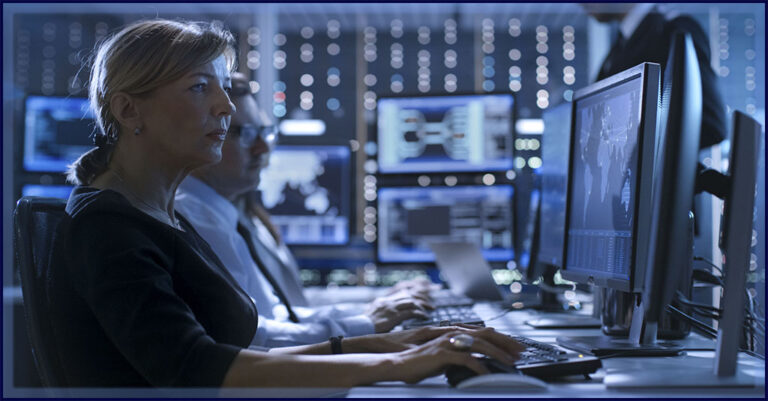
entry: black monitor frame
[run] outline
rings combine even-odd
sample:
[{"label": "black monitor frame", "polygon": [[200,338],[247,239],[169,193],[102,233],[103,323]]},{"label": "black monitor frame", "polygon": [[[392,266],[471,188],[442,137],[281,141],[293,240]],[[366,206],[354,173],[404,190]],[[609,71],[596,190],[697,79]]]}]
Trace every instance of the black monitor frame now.
[{"label": "black monitor frame", "polygon": [[572,103],[571,138],[569,157],[569,178],[573,174],[578,141],[576,137],[576,112],[579,101],[601,93],[634,79],[642,79],[641,100],[641,111],[637,142],[638,150],[638,172],[635,178],[636,197],[633,228],[632,255],[629,272],[629,280],[615,279],[568,269],[568,242],[571,214],[571,200],[574,195],[574,180],[570,178],[568,183],[565,224],[565,244],[561,274],[564,279],[584,284],[592,284],[630,293],[642,293],[644,286],[646,269],[650,255],[651,238],[648,234],[652,228],[650,219],[638,218],[642,216],[649,216],[653,213],[652,202],[653,173],[660,98],[660,65],[655,63],[643,63],[629,69],[576,91]]},{"label": "black monitor frame", "polygon": [[718,326],[716,355],[714,373],[721,377],[735,376],[738,354],[739,338],[744,317],[746,277],[749,265],[757,168],[762,130],[759,123],[745,114],[734,111],[732,149],[729,166],[729,190],[724,205],[722,228],[722,248],[725,254],[723,297],[721,302],[723,313]]}]

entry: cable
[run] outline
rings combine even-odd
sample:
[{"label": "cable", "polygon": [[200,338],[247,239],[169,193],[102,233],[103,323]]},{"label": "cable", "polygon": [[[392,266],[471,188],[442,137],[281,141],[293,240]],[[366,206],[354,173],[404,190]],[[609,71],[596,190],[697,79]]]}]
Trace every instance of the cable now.
[{"label": "cable", "polygon": [[504,312],[493,317],[486,319],[482,319],[486,322],[496,320],[505,316],[513,311],[513,309],[511,309],[504,311]]},{"label": "cable", "polygon": [[724,284],[721,277],[717,276],[706,270],[701,268],[694,268],[692,271],[692,278],[696,281],[709,283],[715,285],[723,286]]},{"label": "cable", "polygon": [[721,274],[722,277],[723,273],[723,272],[721,268],[708,259],[704,257],[698,256],[694,256],[694,260],[702,261],[710,265],[711,266]]},{"label": "cable", "polygon": [[677,301],[687,306],[703,308],[720,314],[722,313],[722,309],[709,305],[694,302],[690,300],[679,290],[677,290]]},{"label": "cable", "polygon": [[762,355],[750,350],[742,350],[740,349],[739,351],[743,352],[751,356],[755,357],[764,361],[765,359],[765,355]]},{"label": "cable", "polygon": [[675,307],[671,305],[667,305],[666,310],[677,315],[707,336],[711,338],[717,338],[717,332],[713,328],[698,320],[688,315]]},{"label": "cable", "polygon": [[550,293],[563,294],[567,291],[576,291],[576,286],[574,285],[561,286],[555,285],[556,286],[551,286],[545,283],[542,278],[538,285],[540,289]]}]

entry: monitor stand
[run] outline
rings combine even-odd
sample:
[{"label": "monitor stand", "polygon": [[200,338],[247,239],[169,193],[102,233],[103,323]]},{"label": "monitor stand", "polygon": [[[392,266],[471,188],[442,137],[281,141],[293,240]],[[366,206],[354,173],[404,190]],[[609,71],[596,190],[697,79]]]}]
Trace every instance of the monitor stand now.
[{"label": "monitor stand", "polygon": [[664,341],[656,342],[657,325],[648,323],[647,327],[643,327],[644,308],[642,302],[635,302],[630,330],[629,338],[622,338],[610,337],[605,335],[573,337],[562,336],[556,338],[557,343],[566,348],[597,356],[604,356],[611,355],[631,357],[642,356],[676,356],[682,352],[683,347],[675,342]]}]

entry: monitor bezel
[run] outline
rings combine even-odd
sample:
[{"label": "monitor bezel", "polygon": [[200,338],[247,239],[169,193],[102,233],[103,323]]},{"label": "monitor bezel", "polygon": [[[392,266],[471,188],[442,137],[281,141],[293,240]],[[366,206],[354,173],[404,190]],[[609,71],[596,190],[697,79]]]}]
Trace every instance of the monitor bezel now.
[{"label": "monitor bezel", "polygon": [[[576,91],[571,104],[571,139],[568,164],[569,178],[567,194],[564,250],[561,274],[564,279],[584,284],[591,284],[626,292],[641,293],[644,287],[645,273],[648,260],[651,240],[650,232],[652,219],[643,217],[652,215],[652,193],[655,159],[655,147],[660,105],[660,65],[655,63],[643,63]],[[625,280],[568,269],[568,245],[571,215],[571,201],[574,191],[572,178],[577,140],[575,137],[576,123],[575,113],[578,102],[639,77],[642,81],[641,90],[641,109],[640,124],[638,128],[638,173],[635,178],[637,198],[634,207],[634,220],[632,230],[632,256],[630,260],[629,279]]]},{"label": "monitor bezel", "polygon": [[509,167],[505,169],[462,169],[414,171],[382,171],[381,166],[381,151],[379,145],[375,157],[378,167],[377,174],[386,175],[414,175],[444,173],[484,173],[505,171],[514,169],[514,161],[516,154],[514,147],[514,142],[517,137],[516,126],[518,101],[515,93],[495,91],[482,93],[472,92],[439,93],[437,94],[415,94],[411,93],[399,94],[389,94],[382,96],[376,98],[376,105],[375,114],[372,125],[373,129],[373,139],[378,146],[379,142],[379,103],[383,100],[393,99],[424,98],[460,97],[473,96],[477,97],[486,96],[497,96],[501,95],[511,97],[512,99],[510,133],[510,150],[511,154]]}]

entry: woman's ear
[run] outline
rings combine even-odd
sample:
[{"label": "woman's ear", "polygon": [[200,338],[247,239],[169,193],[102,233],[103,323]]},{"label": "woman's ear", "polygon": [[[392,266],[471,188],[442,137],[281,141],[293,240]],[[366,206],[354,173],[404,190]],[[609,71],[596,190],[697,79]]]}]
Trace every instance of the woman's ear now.
[{"label": "woman's ear", "polygon": [[141,127],[141,122],[137,99],[135,97],[123,92],[117,92],[112,97],[110,101],[110,111],[122,127],[126,127],[127,130],[132,131],[136,127]]}]

